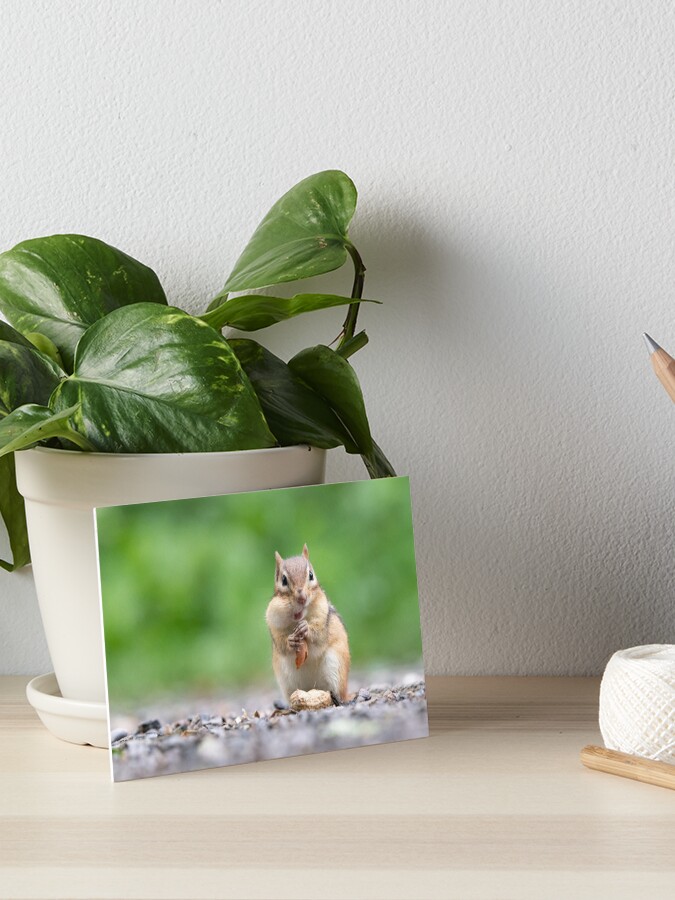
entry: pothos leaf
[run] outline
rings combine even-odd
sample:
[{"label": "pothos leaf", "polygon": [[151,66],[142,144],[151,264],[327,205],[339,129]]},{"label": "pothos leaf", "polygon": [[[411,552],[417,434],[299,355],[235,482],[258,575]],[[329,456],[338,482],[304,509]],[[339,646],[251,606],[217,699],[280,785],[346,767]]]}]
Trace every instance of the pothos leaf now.
[{"label": "pothos leaf", "polygon": [[28,332],[24,335],[36,349],[51,359],[58,365],[60,369],[64,370],[64,365],[63,360],[59,351],[55,344],[45,335],[38,332]]},{"label": "pothos leaf", "polygon": [[6,415],[18,407],[30,402],[46,405],[50,396],[65,374],[54,361],[40,352],[30,342],[5,340],[0,338],[0,416]]},{"label": "pothos leaf", "polygon": [[73,425],[73,419],[80,408],[76,405],[54,412],[50,408],[34,404],[27,404],[16,409],[0,421],[0,457],[18,450],[26,449],[51,438],[61,438],[76,444],[83,449],[93,449]]},{"label": "pothos leaf", "polygon": [[255,331],[307,312],[353,304],[359,302],[379,302],[377,301],[361,301],[355,298],[326,294],[298,294],[288,298],[259,295],[243,295],[230,299],[201,316],[202,320],[217,330],[227,326],[246,331]]},{"label": "pothos leaf", "polygon": [[12,562],[0,559],[0,567],[8,571],[12,571],[29,563],[30,557],[24,502],[17,490],[15,472],[15,460],[13,452],[0,457],[0,514],[6,526],[12,555]]},{"label": "pothos leaf", "polygon": [[57,347],[67,367],[71,368],[77,343],[88,327],[115,309],[142,301],[166,305],[166,297],[157,276],[151,269],[119,250],[91,237],[79,235],[59,234],[25,241],[0,255],[0,309],[11,323],[21,332],[38,332],[48,337]]},{"label": "pothos leaf", "polygon": [[394,470],[379,446],[373,441],[360,386],[355,371],[343,357],[323,344],[302,351],[289,361],[289,369],[327,401],[351,436],[356,447],[362,457],[371,477],[386,477],[395,475]]},{"label": "pothos leaf", "polygon": [[349,433],[326,401],[311,389],[280,359],[256,342],[249,339],[229,339],[229,343],[251,381],[260,401],[269,426],[278,442],[284,446],[307,443],[315,447],[329,449],[345,443],[354,452],[358,452]]},{"label": "pothos leaf", "polygon": [[312,175],[298,183],[276,202],[259,225],[234,267],[224,287],[223,292],[243,291],[306,278],[337,269],[346,261],[349,242],[347,231],[356,207],[357,193],[354,184],[344,172],[329,170]]},{"label": "pothos leaf", "polygon": [[370,454],[363,454],[362,457],[371,478],[396,477],[396,472],[382,450],[377,443],[373,440],[373,448]]},{"label": "pothos leaf", "polygon": [[373,443],[362,394],[356,373],[348,361],[327,346],[318,345],[302,351],[292,358],[288,364],[291,370],[321,396],[325,398],[353,437],[361,453],[369,454],[372,450]]},{"label": "pothos leaf", "polygon": [[[46,405],[51,394],[64,374],[56,364],[37,350],[27,339],[5,322],[0,322],[0,420],[10,414],[14,409],[32,401]],[[13,562],[0,560],[0,567],[10,570],[26,565],[30,560],[24,501],[18,491],[16,483],[14,454],[10,452],[0,458],[0,513],[7,530]]]},{"label": "pothos leaf", "polygon": [[90,327],[77,347],[73,374],[59,384],[50,401],[55,411],[76,407],[73,424],[96,451],[145,453],[238,450],[274,446],[275,440],[267,425],[256,394],[228,343],[208,325],[180,310],[155,304],[140,303],[117,310]]}]

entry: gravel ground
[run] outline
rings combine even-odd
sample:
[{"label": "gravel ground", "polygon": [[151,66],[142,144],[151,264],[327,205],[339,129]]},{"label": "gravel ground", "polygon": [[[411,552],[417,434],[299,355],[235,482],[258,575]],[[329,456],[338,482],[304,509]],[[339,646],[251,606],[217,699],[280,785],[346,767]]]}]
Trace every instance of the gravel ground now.
[{"label": "gravel ground", "polygon": [[129,717],[113,717],[111,732],[114,780],[119,781],[347,748],[427,736],[428,730],[424,680],[416,675],[372,681],[369,687],[360,689],[352,701],[340,707],[292,712],[273,700],[273,695],[257,695],[259,706],[253,704],[254,696],[248,695],[249,709],[217,702],[206,708],[202,703],[195,708],[208,710],[195,714],[179,715],[186,710],[174,705],[166,705],[143,721]]}]

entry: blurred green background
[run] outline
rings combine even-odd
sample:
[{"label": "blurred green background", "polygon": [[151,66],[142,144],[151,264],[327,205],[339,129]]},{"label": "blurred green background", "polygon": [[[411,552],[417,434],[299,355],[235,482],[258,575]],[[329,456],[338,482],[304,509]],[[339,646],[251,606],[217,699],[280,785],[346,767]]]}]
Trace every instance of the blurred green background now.
[{"label": "blurred green background", "polygon": [[97,515],[110,705],[114,711],[154,696],[192,694],[258,683],[274,686],[270,638],[263,616],[274,591],[275,549],[284,557],[300,554],[306,541],[319,582],[342,616],[349,635],[353,668],[421,663],[421,639],[408,478],[396,478],[99,509]]}]

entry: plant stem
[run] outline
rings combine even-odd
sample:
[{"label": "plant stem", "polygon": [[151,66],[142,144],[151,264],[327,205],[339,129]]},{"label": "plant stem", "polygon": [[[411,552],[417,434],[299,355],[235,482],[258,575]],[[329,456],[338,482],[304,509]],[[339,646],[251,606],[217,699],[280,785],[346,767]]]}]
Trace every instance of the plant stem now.
[{"label": "plant stem", "polygon": [[336,352],[344,358],[347,358],[367,344],[369,339],[364,329],[363,330],[350,339],[341,343]]},{"label": "plant stem", "polygon": [[[351,257],[354,264],[355,274],[351,297],[357,299],[362,299],[366,268],[360,255],[354,245],[348,243],[346,248]],[[355,330],[360,303],[350,305],[343,327],[342,337],[336,351],[340,352],[344,345],[354,337]]]},{"label": "plant stem", "polygon": [[73,430],[67,436],[63,435],[62,439],[71,443],[77,446],[79,450],[86,452],[93,452],[95,448],[86,438]]}]

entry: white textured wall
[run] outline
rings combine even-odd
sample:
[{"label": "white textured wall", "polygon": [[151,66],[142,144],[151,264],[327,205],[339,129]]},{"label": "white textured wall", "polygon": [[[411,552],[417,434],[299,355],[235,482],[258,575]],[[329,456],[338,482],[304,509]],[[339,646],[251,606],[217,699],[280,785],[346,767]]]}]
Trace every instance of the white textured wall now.
[{"label": "white textured wall", "polygon": [[[675,639],[674,479],[675,411],[651,373],[639,333],[645,329],[675,350],[675,29],[671,3],[429,2],[160,2],[3,1],[0,63],[0,247],[50,232],[77,231],[101,237],[155,267],[173,301],[195,310],[217,290],[254,226],[273,200],[297,180],[321,168],[343,167],[360,188],[360,206],[351,232],[368,265],[367,293],[388,303],[362,312],[372,344],[356,358],[376,435],[401,473],[412,475],[424,633],[431,673],[596,673],[616,647]],[[0,670],[35,673],[49,669],[30,574],[0,575]],[[332,311],[277,328],[263,338],[280,353],[335,336],[342,314]],[[335,451],[328,471],[332,480],[361,476],[359,463]],[[347,269],[328,280],[334,291],[349,288]]]}]

